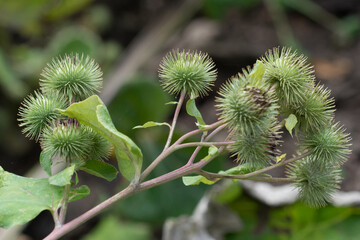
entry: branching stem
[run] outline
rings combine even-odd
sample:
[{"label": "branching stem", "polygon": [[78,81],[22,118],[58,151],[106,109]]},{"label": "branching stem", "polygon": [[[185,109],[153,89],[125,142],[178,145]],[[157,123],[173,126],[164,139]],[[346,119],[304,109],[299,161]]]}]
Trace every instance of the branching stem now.
[{"label": "branching stem", "polygon": [[225,146],[219,148],[218,153],[206,161],[201,161],[187,165],[158,177],[139,184],[138,188],[136,190],[130,185],[126,188],[85,213],[59,228],[55,228],[44,240],[51,240],[58,239],[100,213],[111,206],[115,203],[132,195],[136,192],[152,188],[159,185],[192,173],[202,173],[211,177],[231,178],[246,179],[261,181],[290,182],[294,182],[294,179],[284,180],[286,179],[278,178],[256,177],[257,175],[272,169],[278,167],[282,166],[300,159],[306,157],[310,153],[306,153],[290,159],[281,162],[257,171],[248,174],[240,175],[225,175],[212,173],[208,173],[201,170],[204,166],[210,162],[219,154],[224,150]]},{"label": "branching stem", "polygon": [[[224,121],[218,121],[202,129],[197,129],[189,132],[185,134],[181,137],[173,144],[167,148],[163,150],[163,152],[146,168],[141,175],[140,181],[142,181],[152,172],[155,167],[169,155],[173,152],[175,151],[176,146],[177,146],[183,142],[183,141],[192,136],[200,133],[206,131],[219,127],[219,126],[224,124]],[[211,134],[207,137],[208,138]]]}]

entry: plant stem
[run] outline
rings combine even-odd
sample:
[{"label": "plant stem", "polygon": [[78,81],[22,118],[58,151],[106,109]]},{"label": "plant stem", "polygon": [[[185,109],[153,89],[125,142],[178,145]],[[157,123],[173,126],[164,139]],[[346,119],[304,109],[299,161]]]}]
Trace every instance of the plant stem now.
[{"label": "plant stem", "polygon": [[[111,206],[115,203],[132,195],[137,192],[151,188],[178,178],[191,173],[202,172],[201,169],[210,162],[224,150],[226,146],[221,146],[216,154],[206,161],[201,161],[186,165],[180,168],[155,178],[139,184],[136,189],[131,185],[88,211],[66,224],[65,224],[59,228],[55,228],[44,240],[51,240],[58,239],[100,213]],[[222,177],[229,176],[245,179],[245,178],[253,180],[285,182],[285,180],[280,178],[255,177],[257,175],[272,169],[298,160],[310,154],[311,153],[305,153],[298,156],[281,162],[260,170],[248,174],[240,175],[219,175]],[[174,148],[183,141],[180,138],[176,143],[171,146],[158,157],[158,162],[159,162],[174,150]],[[217,123],[210,125],[208,129],[204,129],[201,131],[205,131],[216,127],[223,123],[218,122]],[[189,135],[201,132],[198,130],[193,130]],[[231,137],[232,133],[230,133],[227,139]],[[294,181],[292,179],[286,181]],[[219,176],[217,173],[215,176]]]},{"label": "plant stem", "polygon": [[174,115],[171,127],[170,126],[170,130],[167,141],[165,145],[164,150],[165,150],[170,146],[173,135],[177,121],[181,107],[184,101],[186,95],[185,91],[183,91],[180,96]]},{"label": "plant stem", "polygon": [[[93,208],[71,221],[64,225],[60,228],[56,228],[43,240],[52,240],[57,239],[63,236],[69,232],[75,229],[79,226],[100,213],[111,206],[115,203],[132,195],[137,192],[148,189],[178,178],[188,174],[193,173],[198,171],[216,157],[219,154],[216,154],[206,161],[202,161],[192,164],[188,166],[187,165],[158,177],[139,184],[135,191],[132,185],[130,185],[126,188]],[[220,153],[225,147],[220,147],[218,152]]]},{"label": "plant stem", "polygon": [[177,150],[188,147],[203,146],[201,147],[214,146],[225,146],[229,145],[234,144],[234,141],[228,141],[223,142],[193,142],[176,145],[174,149]]},{"label": "plant stem", "polygon": [[293,162],[303,158],[311,154],[310,152],[306,152],[306,153],[300,155],[280,162],[265,168],[249,173],[248,174],[240,175],[238,176],[242,176],[246,178],[249,177],[255,176],[268,171],[276,168]]},{"label": "plant stem", "polygon": [[268,181],[266,180],[273,181],[269,179],[276,179],[278,178],[273,178],[265,177],[267,178],[259,177],[255,177],[260,174],[268,171],[275,168],[285,165],[303,158],[309,155],[310,154],[309,152],[298,156],[278,163],[250,173],[246,174],[235,175],[229,174],[224,174],[214,173],[208,172],[201,170],[197,172],[198,174],[202,175],[210,180],[212,180],[217,178],[221,178],[242,179],[246,179],[260,181]]},{"label": "plant stem", "polygon": [[56,209],[55,211],[51,211],[55,225],[55,228],[60,228],[62,224],[60,223],[59,218],[58,212]]},{"label": "plant stem", "polygon": [[296,179],[292,178],[286,178],[266,177],[244,177],[244,175],[239,175],[223,174],[213,173],[202,170],[201,170],[197,172],[197,173],[203,176],[212,181],[216,179],[228,178],[229,179],[249,180],[258,181],[268,182],[287,183],[292,183],[296,182]]},{"label": "plant stem", "polygon": [[[59,219],[60,227],[64,224],[66,216],[67,208],[68,208],[69,198],[71,186],[71,184],[66,184],[64,190],[64,196],[63,201],[60,212],[59,217]],[[66,167],[70,167],[70,165],[71,165],[69,160],[66,160]],[[56,225],[56,227],[59,227],[59,226]]]},{"label": "plant stem", "polygon": [[60,225],[56,227],[62,226],[65,221],[66,214],[68,205],[70,189],[70,184],[68,184],[65,186],[64,193],[64,197],[61,209],[60,211],[59,220]]},{"label": "plant stem", "polygon": [[140,181],[144,180],[160,162],[164,160],[167,156],[173,152],[176,146],[180,144],[186,139],[190,137],[199,133],[213,129],[224,123],[224,121],[218,121],[202,129],[197,129],[187,133],[181,137],[173,144],[166,149],[164,149],[162,153],[145,169],[141,175]]}]

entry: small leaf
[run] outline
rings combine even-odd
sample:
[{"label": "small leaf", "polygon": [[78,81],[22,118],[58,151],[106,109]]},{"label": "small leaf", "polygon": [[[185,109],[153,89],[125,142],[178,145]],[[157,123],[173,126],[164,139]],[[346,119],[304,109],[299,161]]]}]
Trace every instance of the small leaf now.
[{"label": "small leaf", "polygon": [[50,176],[52,175],[51,170],[52,159],[49,155],[42,151],[40,154],[40,164],[44,171]]},{"label": "small leaf", "polygon": [[186,106],[186,110],[189,115],[194,117],[196,118],[198,122],[197,124],[198,126],[202,125],[206,125],[199,110],[197,108],[195,103],[195,99],[192,98],[188,100]]},{"label": "small leaf", "polygon": [[211,146],[210,148],[209,146],[208,153],[211,157],[212,156],[216,155],[218,152],[218,148],[214,146]]},{"label": "small leaf", "polygon": [[134,179],[138,181],[140,176],[143,157],[140,148],[127,136],[116,129],[112,121],[109,113],[105,105],[97,95],[93,95],[85,100],[73,104],[65,110],[58,110],[63,114],[69,117],[77,119],[80,123],[90,127],[97,132],[103,137],[113,144],[120,171],[124,177],[130,181]]},{"label": "small leaf", "polygon": [[233,175],[246,174],[255,171],[256,169],[250,167],[248,163],[244,163],[244,164],[239,165],[235,167],[229,169],[225,171],[219,171],[220,174],[228,174]]},{"label": "small leaf", "polygon": [[297,120],[296,116],[294,114],[290,114],[288,118],[285,119],[285,126],[288,131],[292,137],[292,130],[296,125],[298,121]]},{"label": "small leaf", "polygon": [[21,225],[33,219],[41,212],[45,210],[55,211],[57,210],[64,195],[64,187],[55,186],[50,184],[47,178],[40,179],[23,177],[4,171],[0,166],[0,227],[8,228],[14,225]]},{"label": "small leaf", "polygon": [[88,160],[80,169],[86,172],[95,176],[103,178],[107,180],[107,181],[111,181],[116,178],[118,172],[115,167],[109,164],[102,161],[94,160]]},{"label": "small leaf", "polygon": [[142,125],[139,125],[132,128],[134,129],[143,128],[147,128],[152,127],[165,125],[169,127],[169,128],[171,127],[168,123],[164,122],[162,123],[150,121]]},{"label": "small leaf", "polygon": [[200,160],[202,161],[206,161],[210,159],[212,157],[218,153],[218,148],[214,146],[210,146],[208,150],[208,155],[202,159]]},{"label": "small leaf", "polygon": [[258,59],[253,69],[250,74],[250,76],[254,76],[254,77],[257,81],[261,81],[262,77],[263,77],[265,70],[265,65],[259,60]]},{"label": "small leaf", "polygon": [[69,167],[56,174],[52,176],[48,179],[50,184],[52,185],[59,186],[64,186],[68,184],[70,184],[72,176],[73,176],[75,169],[75,165],[73,165]]},{"label": "small leaf", "polygon": [[287,153],[280,155],[282,156],[277,156],[276,159],[276,163],[277,163],[283,160],[284,158],[285,160],[286,154]]},{"label": "small leaf", "polygon": [[176,101],[171,101],[164,104],[167,105],[174,105],[179,103]]},{"label": "small leaf", "polygon": [[69,201],[70,202],[72,202],[83,198],[89,195],[90,194],[90,190],[88,186],[84,185],[83,185],[76,188],[72,188],[70,192]]},{"label": "small leaf", "polygon": [[205,183],[203,184],[211,185],[213,184],[218,180],[214,181],[209,180],[203,176],[199,175],[195,176],[184,176],[183,175],[182,180],[185,186],[195,185],[199,185],[201,183]]}]

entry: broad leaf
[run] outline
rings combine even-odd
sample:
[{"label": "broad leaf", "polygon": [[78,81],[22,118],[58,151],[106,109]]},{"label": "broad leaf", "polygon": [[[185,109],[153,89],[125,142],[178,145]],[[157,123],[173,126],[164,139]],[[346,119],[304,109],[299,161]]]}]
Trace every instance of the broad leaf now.
[{"label": "broad leaf", "polygon": [[290,114],[285,120],[285,126],[288,131],[292,137],[292,131],[293,129],[296,125],[298,121],[295,115],[294,114]]},{"label": "broad leaf", "polygon": [[90,190],[88,186],[84,185],[83,185],[76,188],[71,189],[69,198],[69,202],[72,202],[83,198],[89,195],[90,194]]},{"label": "broad leaf", "polygon": [[40,164],[44,171],[50,176],[52,175],[51,170],[52,159],[49,155],[42,151],[40,155]]},{"label": "broad leaf", "polygon": [[80,169],[86,172],[95,176],[103,178],[109,181],[111,181],[116,178],[118,172],[115,167],[110,164],[106,163],[102,161],[94,160],[88,160]]},{"label": "broad leaf", "polygon": [[40,179],[23,177],[4,171],[0,166],[0,227],[8,228],[14,225],[21,225],[31,220],[44,210],[57,211],[64,194],[64,187],[54,186],[49,183],[48,179]]},{"label": "broad leaf", "polygon": [[115,153],[118,161],[119,169],[123,176],[129,180],[138,180],[140,176],[142,164],[142,155],[141,151],[135,143],[128,137],[117,130],[112,121],[109,113],[105,105],[97,95],[93,95],[85,100],[71,105],[65,110],[58,110],[63,114],[76,119],[82,124],[89,126],[114,145],[115,149]]},{"label": "broad leaf", "polygon": [[206,125],[199,110],[197,108],[195,103],[195,99],[192,98],[188,100],[186,106],[186,110],[189,115],[194,117],[196,118],[198,122],[197,124],[199,127],[204,126]]},{"label": "broad leaf", "polygon": [[70,184],[72,176],[73,176],[75,169],[75,165],[73,165],[69,167],[54,175],[49,178],[49,182],[51,185],[62,186],[66,186],[64,185]]},{"label": "broad leaf", "polygon": [[184,176],[183,175],[182,180],[185,186],[195,185],[199,185],[201,183],[205,183],[203,184],[211,185],[213,184],[218,180],[214,181],[209,180],[203,176],[199,175],[195,176]]},{"label": "broad leaf", "polygon": [[164,122],[160,123],[158,122],[148,121],[150,122],[146,122],[145,124],[133,127],[133,129],[144,128],[154,127],[157,126],[161,126],[165,125],[169,127],[169,128],[171,127],[168,123]]}]

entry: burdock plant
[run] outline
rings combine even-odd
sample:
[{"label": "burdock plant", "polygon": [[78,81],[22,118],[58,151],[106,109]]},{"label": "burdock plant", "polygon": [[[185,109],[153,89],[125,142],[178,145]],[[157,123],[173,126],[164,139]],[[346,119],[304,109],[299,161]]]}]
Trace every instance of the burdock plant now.
[{"label": "burdock plant", "polygon": [[[23,178],[0,169],[0,228],[28,222],[44,210],[49,210],[54,217],[55,229],[45,239],[57,239],[103,211],[114,203],[141,191],[181,177],[185,185],[212,184],[224,178],[253,180],[258,181],[292,183],[298,190],[300,198],[311,207],[322,207],[330,201],[341,180],[341,168],[350,153],[349,146],[350,137],[340,123],[334,121],[334,101],[325,87],[315,83],[313,67],[307,63],[306,57],[286,48],[269,50],[251,67],[246,68],[223,84],[219,91],[215,106],[219,120],[207,125],[196,105],[196,100],[209,92],[215,81],[217,72],[213,61],[205,52],[172,50],[161,62],[159,72],[160,82],[165,91],[178,97],[172,123],[149,122],[133,128],[143,128],[167,125],[170,129],[163,151],[143,171],[141,150],[130,138],[117,130],[113,124],[106,106],[97,95],[101,87],[101,70],[94,60],[80,55],[67,55],[54,59],[43,71],[39,90],[25,99],[19,110],[19,122],[26,136],[40,142],[41,148],[40,163],[50,177],[42,179]],[[103,160],[107,159],[111,146],[117,159],[119,172],[129,181],[128,187],[66,224],[65,217],[68,203],[85,197],[90,193],[86,185],[78,186],[77,171],[84,171],[112,182],[118,173],[117,169]],[[195,147],[193,154],[183,167],[148,180],[149,174],[172,153],[185,147]],[[173,140],[173,135],[181,108],[187,98],[186,112],[195,118],[197,128]],[[230,152],[236,166],[229,169],[220,169],[218,173],[202,170],[208,163],[225,151]],[[282,135],[287,130],[298,143],[298,152],[288,159],[279,149]],[[286,166],[285,177],[273,177],[262,173],[281,166]],[[56,174],[53,167],[59,162],[64,162],[64,169]],[[226,137],[221,140],[211,140],[221,131],[226,132]],[[208,148],[208,155],[200,159],[198,155],[201,148]],[[200,135],[199,141],[184,142],[195,135]]]}]

